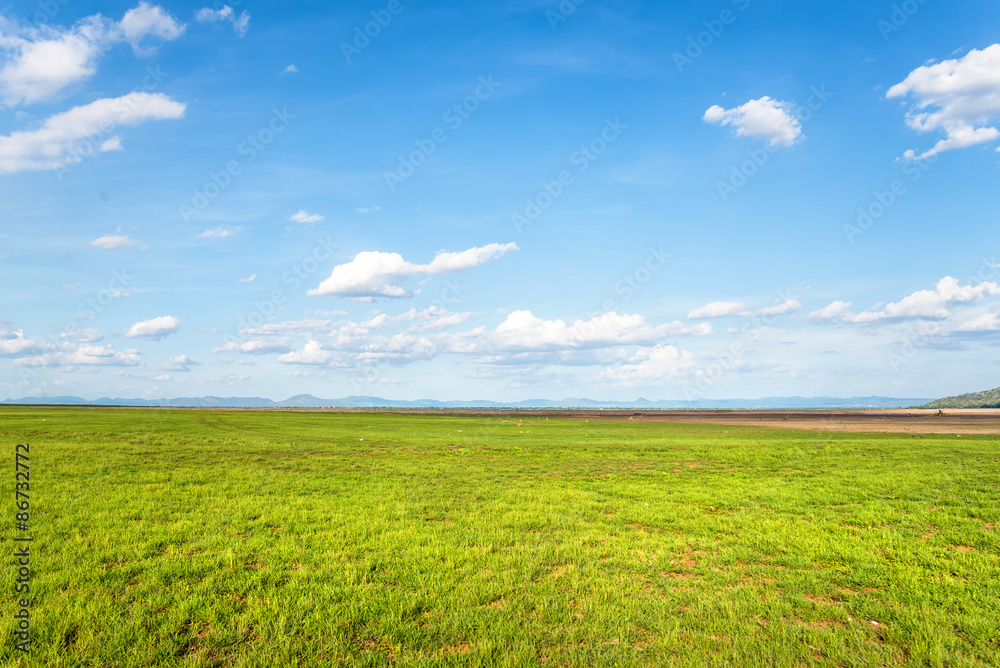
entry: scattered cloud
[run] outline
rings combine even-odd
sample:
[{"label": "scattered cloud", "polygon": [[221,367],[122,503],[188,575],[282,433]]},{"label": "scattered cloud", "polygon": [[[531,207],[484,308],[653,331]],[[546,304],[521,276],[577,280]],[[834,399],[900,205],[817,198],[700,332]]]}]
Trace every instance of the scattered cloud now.
[{"label": "scattered cloud", "polygon": [[794,299],[789,299],[774,306],[761,308],[756,311],[747,310],[744,303],[738,302],[716,301],[689,312],[688,319],[704,319],[728,317],[753,317],[781,315],[795,311],[802,307],[800,302]]},{"label": "scattered cloud", "polygon": [[641,348],[626,362],[618,366],[604,369],[602,377],[626,386],[653,384],[659,385],[666,379],[689,374],[694,368],[695,362],[693,354],[679,349],[672,345],[659,345],[648,348]]},{"label": "scattered cloud", "polygon": [[160,93],[135,92],[118,98],[101,99],[51,116],[36,130],[14,132],[10,135],[0,136],[0,173],[12,173],[35,170],[54,170],[78,163],[85,157],[122,149],[120,136],[115,136],[105,140],[100,139],[121,126],[134,126],[145,121],[183,118],[186,106]]},{"label": "scattered cloud", "polygon": [[792,146],[802,133],[800,123],[792,113],[793,104],[775,100],[766,96],[728,110],[718,105],[711,106],[702,117],[705,122],[733,126],[736,130],[736,135],[749,137],[766,139],[771,147]]},{"label": "scattered cloud", "polygon": [[10,330],[0,329],[0,356],[14,356],[35,354],[54,350],[58,347],[51,342],[41,339],[33,339],[24,336],[23,330]]},{"label": "scattered cloud", "polygon": [[232,23],[234,31],[239,38],[243,38],[247,34],[250,18],[249,12],[243,11],[238,17],[232,7],[228,5],[224,5],[221,9],[215,10],[208,7],[201,8],[196,12],[195,17],[198,22],[203,23],[228,22]]},{"label": "scattered cloud", "polygon": [[141,363],[142,355],[139,350],[131,349],[116,352],[111,345],[97,346],[86,344],[82,344],[78,346],[71,346],[66,350],[19,358],[14,360],[14,365],[26,367],[62,367],[85,366],[136,366]]},{"label": "scattered cloud", "polygon": [[228,342],[213,350],[214,353],[231,352],[239,352],[247,354],[263,355],[264,354],[289,352],[290,348],[289,344],[281,342],[270,341],[262,339],[256,339],[239,342]]},{"label": "scattered cloud", "polygon": [[807,318],[818,321],[833,320],[840,319],[849,314],[849,309],[852,303],[838,300],[823,308],[812,312],[808,314]]},{"label": "scattered cloud", "polygon": [[240,225],[239,226],[230,228],[222,227],[206,230],[198,235],[194,238],[224,238],[233,236],[240,232],[242,228]]},{"label": "scattered cloud", "polygon": [[293,64],[289,64],[283,71],[282,69],[281,75],[290,74],[294,74],[299,72],[298,68]]},{"label": "scattered cloud", "polygon": [[149,36],[166,41],[177,39],[185,28],[158,6],[140,2],[138,6],[127,11],[120,22],[113,22],[98,14],[82,18],[70,29],[46,25],[24,26],[0,16],[0,100],[9,107],[51,101],[67,87],[92,77],[96,73],[99,56],[118,42],[130,43],[137,55],[149,55],[154,49],[141,47],[141,43]]},{"label": "scattered cloud", "polygon": [[373,212],[377,212],[380,211],[380,206],[376,204],[373,204],[368,207],[356,207],[355,211],[360,214],[365,214]]},{"label": "scattered cloud", "polygon": [[151,340],[159,340],[179,330],[180,326],[180,321],[176,317],[170,316],[162,316],[133,324],[132,326],[124,336],[127,338],[141,338]]},{"label": "scattered cloud", "polygon": [[90,245],[107,250],[125,248],[136,245],[138,242],[128,237],[128,235],[116,234],[103,236],[90,242]]},{"label": "scattered cloud", "polygon": [[324,216],[314,213],[310,213],[303,209],[290,216],[289,219],[293,222],[304,224],[314,224],[324,220]]},{"label": "scattered cloud", "polygon": [[306,292],[312,296],[338,296],[369,300],[375,297],[391,297],[396,298],[413,296],[400,285],[410,277],[420,275],[433,275],[460,271],[474,267],[501,256],[509,251],[519,249],[515,243],[501,244],[495,243],[458,252],[439,252],[429,264],[420,265],[407,262],[400,254],[376,251],[359,252],[351,262],[334,267],[330,276],[316,288]]},{"label": "scattered cloud", "polygon": [[176,371],[186,372],[190,371],[191,366],[199,365],[199,362],[183,354],[172,357],[162,365],[164,369]]},{"label": "scattered cloud", "polygon": [[253,282],[256,278],[256,274],[252,273],[249,277],[245,278],[240,278],[239,277],[238,282],[245,283],[249,283]]},{"label": "scattered cloud", "polygon": [[943,152],[990,142],[1000,138],[1000,129],[994,126],[1000,119],[1000,44],[994,44],[982,50],[973,49],[963,57],[917,67],[903,81],[889,88],[887,98],[913,99],[913,105],[907,113],[906,124],[918,133],[936,131],[946,135],[935,146],[919,155],[913,150],[906,150],[904,159],[925,159]]}]

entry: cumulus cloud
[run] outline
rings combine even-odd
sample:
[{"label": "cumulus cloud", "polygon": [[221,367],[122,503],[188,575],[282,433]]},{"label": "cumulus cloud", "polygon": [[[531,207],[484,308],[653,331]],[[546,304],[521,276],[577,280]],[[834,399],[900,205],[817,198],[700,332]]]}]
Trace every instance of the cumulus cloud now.
[{"label": "cumulus cloud", "polygon": [[918,155],[911,149],[904,153],[904,159],[925,159],[946,151],[990,142],[1000,138],[1000,131],[995,126],[1000,117],[1000,44],[994,44],[982,50],[973,49],[963,57],[916,68],[901,82],[891,87],[887,94],[888,98],[912,99],[913,105],[907,113],[906,124],[918,133],[936,131],[946,135],[934,147]]},{"label": "cumulus cloud", "polygon": [[1000,287],[996,283],[984,281],[977,285],[960,286],[956,279],[949,276],[941,279],[933,290],[920,290],[895,303],[888,303],[882,311],[865,311],[849,319],[856,323],[864,323],[890,319],[946,319],[951,315],[949,307],[956,304],[963,304],[981,301],[988,297],[1000,295]]},{"label": "cumulus cloud", "polygon": [[413,296],[400,285],[410,277],[420,275],[432,275],[460,271],[474,267],[501,256],[511,250],[518,250],[515,243],[502,244],[491,244],[458,252],[439,252],[429,264],[413,264],[407,261],[398,253],[367,251],[358,253],[351,262],[334,267],[330,276],[316,288],[306,292],[312,296],[338,296],[369,300],[375,297],[406,297]]},{"label": "cumulus cloud", "polygon": [[677,327],[674,323],[657,327],[649,324],[642,315],[611,312],[586,320],[577,320],[571,326],[561,320],[545,320],[526,310],[519,310],[509,314],[492,334],[492,345],[501,350],[552,350],[564,348],[581,348],[637,344],[648,345],[661,340]]},{"label": "cumulus cloud", "polygon": [[297,67],[293,64],[290,64],[280,73],[281,75],[298,73],[299,71]]},{"label": "cumulus cloud", "polygon": [[120,137],[101,139],[121,126],[134,126],[146,121],[183,118],[186,106],[160,93],[135,92],[118,98],[101,99],[52,116],[36,130],[14,132],[10,135],[0,136],[0,173],[10,173],[33,170],[54,170],[78,163],[86,156],[122,149]]},{"label": "cumulus cloud", "polygon": [[179,330],[180,326],[180,321],[176,317],[170,316],[162,316],[133,324],[129,330],[123,335],[127,338],[141,338],[151,340],[159,340]]},{"label": "cumulus cloud", "polygon": [[38,27],[23,26],[0,16],[0,99],[8,106],[45,102],[60,94],[66,87],[88,79],[96,73],[96,63],[100,55],[116,43],[129,42],[138,55],[146,55],[152,51],[141,47],[144,38],[153,37],[166,41],[175,39],[183,33],[184,26],[178,23],[160,7],[141,2],[137,7],[128,10],[121,21],[116,23],[98,15],[83,18],[69,29],[43,25]]},{"label": "cumulus cloud", "polygon": [[108,235],[100,237],[90,242],[90,245],[96,247],[108,250],[113,249],[127,248],[137,244],[137,242],[126,235],[118,234],[113,235]]},{"label": "cumulus cloud", "polygon": [[201,8],[196,12],[195,17],[198,22],[203,23],[228,22],[232,23],[234,31],[238,37],[243,38],[247,34],[250,18],[249,12],[243,11],[238,17],[232,7],[225,5],[220,9],[216,10],[207,7]]},{"label": "cumulus cloud", "polygon": [[764,139],[773,147],[793,145],[802,133],[799,121],[793,114],[793,104],[775,100],[766,96],[731,109],[725,109],[718,105],[714,105],[705,112],[703,118],[705,122],[723,125],[730,125],[736,129],[736,135]]},{"label": "cumulus cloud", "polygon": [[0,328],[0,356],[5,356],[9,357],[14,356],[42,353],[53,350],[57,348],[54,343],[41,339],[35,339],[29,338],[24,335],[23,330],[7,330]]},{"label": "cumulus cloud", "polygon": [[314,213],[307,212],[307,211],[303,209],[292,215],[288,218],[293,222],[304,224],[314,224],[322,221],[325,218],[321,215]]},{"label": "cumulus cloud", "polygon": [[993,282],[983,281],[976,285],[961,286],[956,278],[948,276],[941,279],[932,290],[919,290],[896,302],[887,304],[882,310],[870,310],[855,314],[849,312],[850,302],[837,301],[824,308],[809,314],[809,318],[816,320],[835,320],[856,324],[868,324],[880,322],[918,319],[933,320],[943,320],[951,317],[951,306],[979,302],[991,297],[1000,295],[1000,286]]},{"label": "cumulus cloud", "polygon": [[183,354],[169,358],[170,359],[162,365],[164,369],[176,371],[181,371],[186,372],[190,371],[190,366],[198,365],[200,363],[184,354]]},{"label": "cumulus cloud", "polygon": [[690,373],[695,365],[694,357],[690,352],[679,349],[672,345],[659,345],[651,347],[639,349],[627,362],[615,367],[610,367],[603,370],[602,377],[624,385],[660,384],[665,380]]},{"label": "cumulus cloud", "polygon": [[138,366],[141,362],[141,352],[134,349],[128,349],[121,351],[115,351],[111,345],[97,346],[86,344],[82,344],[78,346],[71,346],[66,350],[19,358],[14,360],[15,365],[27,367],[60,367],[83,366]]},{"label": "cumulus cloud", "polygon": [[150,5],[146,2],[140,2],[138,6],[127,11],[122,20],[117,24],[115,32],[119,34],[130,44],[137,55],[148,55],[155,49],[149,48],[143,49],[139,44],[148,36],[153,36],[165,41],[171,41],[178,38],[183,33],[185,26],[179,23],[158,5]]}]

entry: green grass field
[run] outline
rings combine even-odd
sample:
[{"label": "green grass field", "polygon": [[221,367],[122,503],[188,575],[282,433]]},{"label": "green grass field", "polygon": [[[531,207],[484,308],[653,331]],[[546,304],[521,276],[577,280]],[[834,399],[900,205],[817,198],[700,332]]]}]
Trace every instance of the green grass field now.
[{"label": "green grass field", "polygon": [[599,422],[526,416],[520,428],[516,418],[426,415],[116,410],[0,407],[0,429],[7,468],[2,503],[7,554],[15,550],[15,444],[30,442],[33,653],[28,661],[14,647],[15,559],[3,560],[2,665],[89,666],[564,666],[998,666],[1000,658],[1000,445],[996,436],[926,436],[832,433],[656,423]]}]

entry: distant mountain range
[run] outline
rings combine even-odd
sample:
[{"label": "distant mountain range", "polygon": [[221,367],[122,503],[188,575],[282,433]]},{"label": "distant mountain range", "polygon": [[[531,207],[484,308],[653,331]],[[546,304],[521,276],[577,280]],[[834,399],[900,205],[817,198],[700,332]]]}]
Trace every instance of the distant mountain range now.
[{"label": "distant mountain range", "polygon": [[144,399],[104,398],[89,400],[71,396],[53,397],[33,397],[3,400],[4,404],[24,404],[161,407],[240,408],[320,408],[331,407],[354,408],[443,408],[524,409],[588,408],[630,409],[635,408],[658,409],[683,409],[706,408],[735,409],[874,409],[903,408],[928,403],[926,398],[896,398],[876,396],[844,398],[828,397],[773,397],[758,399],[734,399],[686,401],[672,400],[601,401],[583,398],[568,398],[560,401],[548,400],[530,400],[508,403],[482,400],[460,401],[416,400],[412,401],[396,400],[365,396],[354,396],[337,399],[322,399],[306,394],[279,401],[257,397],[192,397],[148,400]]},{"label": "distant mountain range", "polygon": [[1000,408],[1000,388],[981,392],[971,393],[936,400],[920,407],[923,408],[933,408],[937,409],[946,408]]}]

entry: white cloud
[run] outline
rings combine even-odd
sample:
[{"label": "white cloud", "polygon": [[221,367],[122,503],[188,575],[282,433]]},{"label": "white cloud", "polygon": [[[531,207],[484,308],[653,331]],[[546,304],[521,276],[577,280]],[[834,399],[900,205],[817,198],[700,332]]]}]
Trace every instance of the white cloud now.
[{"label": "white cloud", "polygon": [[142,338],[152,340],[158,340],[179,330],[180,326],[180,321],[176,317],[170,316],[163,316],[144,321],[135,323],[124,336],[127,338]]},{"label": "white cloud", "polygon": [[103,334],[97,328],[86,328],[81,330],[77,336],[77,340],[82,343],[93,343],[98,342],[104,339]]},{"label": "white cloud", "polygon": [[664,380],[691,373],[695,364],[694,356],[690,352],[680,350],[672,345],[658,345],[650,348],[641,348],[625,363],[620,366],[605,368],[601,376],[624,385],[661,384]]},{"label": "white cloud", "polygon": [[282,69],[281,75],[298,73],[299,71],[297,67],[293,64],[289,64],[283,71]]},{"label": "white cloud", "polygon": [[290,347],[287,343],[281,342],[268,341],[263,339],[255,339],[237,343],[232,341],[226,343],[221,346],[214,349],[213,352],[217,353],[224,352],[237,352],[260,355],[264,354],[289,352]]},{"label": "white cloud", "polygon": [[745,309],[745,305],[740,302],[715,301],[692,311],[686,316],[690,319],[697,319],[716,318],[738,316],[747,316],[751,313]]},{"label": "white cloud", "polygon": [[250,19],[250,15],[247,11],[243,11],[240,15],[234,22],[234,30],[239,38],[244,38],[248,31]]},{"label": "white cloud", "polygon": [[985,313],[964,322],[954,329],[958,332],[985,332],[1000,331],[1000,314],[996,313]]},{"label": "white cloud", "polygon": [[360,214],[365,214],[373,212],[377,212],[380,211],[380,205],[373,204],[369,207],[358,207],[354,210]]},{"label": "white cloud", "polygon": [[90,242],[90,245],[96,247],[108,250],[130,247],[139,243],[126,235],[116,234],[103,236]]},{"label": "white cloud", "polygon": [[790,299],[774,306],[761,308],[752,315],[757,316],[764,316],[783,315],[787,313],[793,312],[801,308],[802,304],[798,301],[794,299]]},{"label": "white cloud", "polygon": [[978,302],[988,297],[1000,295],[1000,287],[995,283],[984,281],[977,285],[960,286],[957,280],[949,276],[941,279],[933,290],[920,290],[895,303],[890,303],[881,311],[867,311],[848,318],[855,323],[866,323],[890,319],[946,319],[951,315],[949,307],[955,304]]},{"label": "white cloud", "polygon": [[337,296],[370,299],[376,297],[412,297],[401,285],[407,278],[418,275],[432,275],[465,270],[482,264],[518,247],[515,243],[502,244],[491,244],[458,252],[439,252],[429,264],[419,265],[408,263],[400,254],[376,251],[359,252],[351,262],[334,267],[330,276],[316,288],[306,293],[312,296]]},{"label": "white cloud", "polygon": [[116,351],[110,345],[100,346],[81,344],[68,350],[14,359],[14,365],[29,367],[97,366],[138,366],[141,362],[141,352],[134,349],[128,349],[121,351]]},{"label": "white cloud", "polygon": [[249,26],[250,16],[247,11],[243,11],[238,17],[232,7],[225,5],[220,9],[216,10],[207,7],[199,9],[195,15],[197,21],[203,23],[226,22],[231,22],[235,33],[241,38],[246,35]]},{"label": "white cloud", "polygon": [[143,49],[139,46],[144,38],[151,35],[166,41],[177,39],[183,33],[185,26],[179,23],[158,5],[150,5],[145,2],[140,2],[138,6],[127,11],[123,18],[117,25],[117,30],[132,47],[137,55],[149,55],[153,49]]},{"label": "white cloud", "polygon": [[802,306],[800,302],[794,299],[789,299],[776,305],[759,309],[755,311],[749,311],[742,302],[716,301],[691,311],[687,317],[691,319],[703,319],[729,317],[742,317],[783,315],[798,310]]},{"label": "white cloud", "polygon": [[774,100],[766,96],[756,100],[751,100],[740,106],[730,109],[725,109],[715,104],[704,113],[703,120],[706,122],[732,126],[737,129],[735,135],[767,139],[771,147],[792,146],[801,134],[801,125],[791,112],[793,107],[790,103]]},{"label": "white cloud", "polygon": [[651,344],[664,338],[673,325],[654,327],[646,322],[644,316],[636,314],[620,314],[609,312],[587,320],[577,320],[571,326],[560,320],[545,320],[536,316],[531,311],[521,310],[512,313],[498,326],[491,337],[496,348],[507,350],[534,350],[612,346],[631,344]]},{"label": "white cloud", "polygon": [[280,356],[277,361],[284,364],[313,365],[319,365],[323,366],[328,365],[337,359],[337,355],[333,352],[324,350],[321,343],[317,341],[309,340],[301,351],[292,351]]},{"label": "white cloud", "polygon": [[242,278],[238,279],[237,278],[238,282],[245,283],[249,283],[253,282],[256,278],[256,274],[252,273],[248,278]]},{"label": "white cloud", "polygon": [[140,48],[140,42],[149,35],[164,40],[173,40],[180,36],[184,28],[158,6],[152,6],[143,2],[126,13],[121,22],[115,23],[98,14],[80,19],[70,30],[44,25],[37,27],[22,26],[0,16],[0,97],[6,105],[33,104],[50,100],[68,86],[89,78],[97,72],[96,62],[100,55],[114,44],[125,41],[130,43],[137,54],[144,55],[151,51]]},{"label": "white cloud", "polygon": [[842,318],[850,314],[849,309],[852,303],[838,300],[823,308],[812,312],[806,317],[813,320],[833,320]]},{"label": "white cloud", "polygon": [[[849,311],[850,302],[836,301],[826,307],[810,313],[807,318],[817,321],[837,320],[854,324],[867,324],[917,319],[944,320],[952,317],[951,306],[979,302],[991,297],[1000,296],[1000,287],[996,283],[983,281],[976,285],[961,286],[956,278],[946,276],[939,281],[933,290],[919,290],[894,303],[890,303],[880,310],[873,309],[856,314]],[[989,323],[988,318],[968,322]]]},{"label": "white cloud", "polygon": [[293,222],[304,224],[314,224],[324,220],[324,216],[314,213],[310,213],[303,209],[290,216],[289,219]]},{"label": "white cloud", "polygon": [[153,376],[152,380],[157,381],[166,382],[173,381],[173,377],[169,374],[160,374]]},{"label": "white cloud", "polygon": [[51,342],[41,339],[32,339],[24,336],[23,330],[8,330],[0,329],[0,356],[12,356],[41,353],[57,349],[56,346]]},{"label": "white cloud", "polygon": [[242,228],[238,225],[237,227],[231,228],[220,227],[206,230],[195,237],[196,238],[224,238],[236,235]]},{"label": "white cloud", "polygon": [[195,16],[197,21],[204,23],[215,22],[225,20],[234,20],[234,11],[231,6],[226,5],[217,11],[207,7],[202,8],[197,11]]},{"label": "white cloud", "polygon": [[172,357],[162,365],[164,369],[176,371],[181,371],[185,372],[190,371],[190,366],[198,365],[200,363],[184,354],[176,356]]},{"label": "white cloud", "polygon": [[145,121],[183,118],[186,106],[158,93],[135,92],[118,98],[101,99],[49,117],[37,130],[15,132],[6,136],[0,136],[0,174],[32,170],[53,170],[80,162],[82,158],[110,150],[121,150],[120,142],[109,143],[99,139],[120,126],[134,126]]},{"label": "white cloud", "polygon": [[994,44],[982,50],[972,49],[965,57],[922,66],[914,70],[901,82],[891,87],[887,94],[888,98],[913,98],[913,106],[907,113],[906,124],[918,133],[937,131],[946,136],[933,147],[917,156],[914,150],[905,151],[905,159],[926,159],[942,152],[994,141],[1000,137],[1000,130],[993,126],[1000,118],[1000,44]]}]

